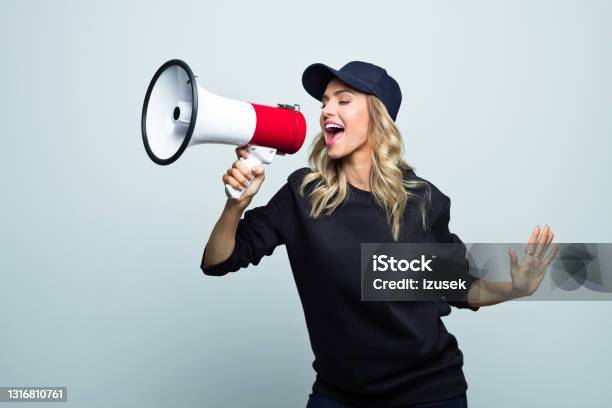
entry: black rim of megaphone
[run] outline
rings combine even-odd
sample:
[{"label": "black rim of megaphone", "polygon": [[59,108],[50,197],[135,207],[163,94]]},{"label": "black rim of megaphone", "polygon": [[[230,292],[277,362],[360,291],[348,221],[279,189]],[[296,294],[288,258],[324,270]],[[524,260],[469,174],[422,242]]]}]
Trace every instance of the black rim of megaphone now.
[{"label": "black rim of megaphone", "polygon": [[[157,70],[152,79],[147,90],[144,102],[141,123],[141,127],[144,146],[149,157],[156,163],[160,165],[167,165],[172,163],[178,159],[186,149],[190,142],[197,118],[198,104],[198,99],[197,86],[195,76],[187,63],[178,59],[174,59],[166,62]],[[149,145],[146,129],[146,121],[148,105],[151,93],[160,75],[168,68],[173,65],[177,65],[183,68],[189,77],[189,82],[191,86],[192,98],[192,109],[190,123],[183,142],[177,152],[168,159],[162,159],[156,156],[152,151]]]}]

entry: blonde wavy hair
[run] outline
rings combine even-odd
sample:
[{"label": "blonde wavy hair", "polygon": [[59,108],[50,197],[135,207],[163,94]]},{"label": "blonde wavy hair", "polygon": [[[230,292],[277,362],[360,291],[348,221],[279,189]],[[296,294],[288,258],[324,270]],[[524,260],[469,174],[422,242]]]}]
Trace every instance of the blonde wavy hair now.
[{"label": "blonde wavy hair", "polygon": [[[420,211],[423,230],[427,230],[427,203],[432,195],[429,184],[421,180],[405,179],[402,171],[415,169],[402,159],[403,145],[400,132],[383,103],[375,96],[366,94],[370,119],[367,137],[371,147],[373,164],[369,181],[375,201],[385,211],[394,241],[398,241],[400,237],[403,214],[408,203],[414,203]],[[311,146],[309,157],[309,165],[311,172],[304,177],[299,190],[302,197],[308,184],[315,183],[314,187],[310,194],[311,200],[311,208],[309,216],[314,219],[329,215],[348,198],[349,186],[345,175],[340,166],[342,159],[330,159],[327,154],[324,132],[320,132]],[[425,190],[422,197],[416,190]]]}]

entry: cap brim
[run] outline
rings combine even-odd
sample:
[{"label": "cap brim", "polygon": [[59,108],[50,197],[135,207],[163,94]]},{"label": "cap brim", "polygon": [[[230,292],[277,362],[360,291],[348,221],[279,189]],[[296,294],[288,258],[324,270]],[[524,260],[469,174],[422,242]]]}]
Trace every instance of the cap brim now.
[{"label": "cap brim", "polygon": [[367,85],[357,78],[347,73],[343,73],[321,63],[315,63],[306,68],[302,76],[302,83],[304,88],[311,96],[320,101],[321,101],[326,88],[330,81],[335,78],[339,79],[348,85],[362,92],[369,93],[374,93]]}]

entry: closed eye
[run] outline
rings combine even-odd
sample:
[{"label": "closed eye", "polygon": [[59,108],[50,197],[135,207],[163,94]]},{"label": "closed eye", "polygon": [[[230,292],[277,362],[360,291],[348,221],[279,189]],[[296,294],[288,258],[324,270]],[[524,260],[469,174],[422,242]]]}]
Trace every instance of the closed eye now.
[{"label": "closed eye", "polygon": [[[341,105],[345,105],[350,103],[350,101],[340,101],[339,104]],[[321,108],[322,110],[325,106],[325,104],[322,104]]]}]

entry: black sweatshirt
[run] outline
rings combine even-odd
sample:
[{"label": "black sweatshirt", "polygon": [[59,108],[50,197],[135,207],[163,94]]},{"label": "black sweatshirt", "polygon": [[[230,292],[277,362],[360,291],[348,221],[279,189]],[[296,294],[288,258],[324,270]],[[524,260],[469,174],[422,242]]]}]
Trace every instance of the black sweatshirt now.
[{"label": "black sweatshirt", "polygon": [[[266,205],[247,210],[238,225],[235,237],[235,248],[227,260],[202,270],[207,275],[221,276],[252,264],[257,265],[264,255],[271,255],[277,246],[285,244],[304,312],[314,357],[313,365],[316,375],[313,390],[350,404],[361,407],[392,408],[450,398],[464,393],[468,387],[462,370],[463,356],[453,335],[448,333],[440,317],[452,312],[449,304],[459,308],[479,309],[468,305],[466,291],[462,301],[435,302],[421,301],[361,301],[360,278],[360,244],[368,242],[393,242],[391,231],[384,212],[375,202],[371,193],[349,185],[349,198],[331,214],[315,220],[309,217],[311,184],[307,187],[303,198],[299,193],[299,186],[310,168],[302,168],[292,173],[285,184]],[[419,210],[413,203],[406,206],[400,242],[461,242],[457,236],[449,232],[450,199],[428,181],[431,188],[431,205],[427,216],[432,228],[423,231]],[[425,181],[410,170],[404,170],[404,177]],[[467,291],[476,278],[468,274],[466,269]]]}]

